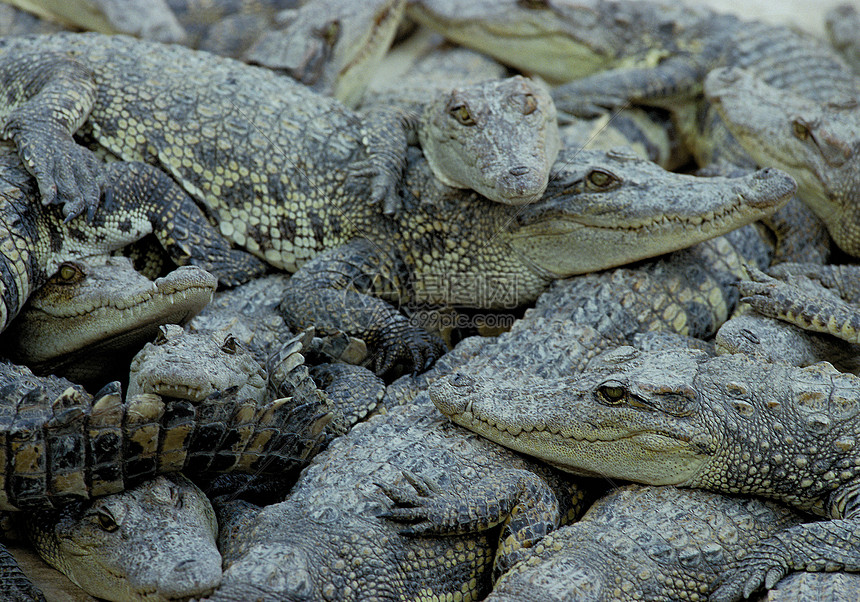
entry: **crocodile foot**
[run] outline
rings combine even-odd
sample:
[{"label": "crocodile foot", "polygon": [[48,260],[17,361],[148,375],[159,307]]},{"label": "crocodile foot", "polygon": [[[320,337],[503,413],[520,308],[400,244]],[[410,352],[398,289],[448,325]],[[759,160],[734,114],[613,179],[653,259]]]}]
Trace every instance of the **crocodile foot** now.
[{"label": "crocodile foot", "polygon": [[402,177],[402,173],[397,171],[395,167],[389,168],[381,166],[378,160],[374,159],[359,162],[350,167],[353,175],[370,179],[370,202],[375,205],[381,204],[386,215],[393,215],[398,212],[402,204],[402,199],[399,192],[399,187]]},{"label": "crocodile foot", "polygon": [[[67,222],[86,211],[88,220],[92,220],[99,203],[106,179],[101,163],[93,152],[77,143],[65,133],[52,134],[44,131],[31,132],[21,129],[14,134],[21,158],[28,171],[36,178],[43,205],[63,204],[63,212]],[[9,127],[14,127],[8,125],[3,137],[8,137]]]},{"label": "crocodile foot", "polygon": [[420,477],[404,469],[402,473],[411,487],[390,487],[383,484],[374,483],[395,505],[389,510],[381,513],[376,516],[400,523],[410,523],[400,530],[400,534],[409,536],[433,533],[454,533],[460,521],[456,510],[459,505],[445,495],[440,486],[428,478]]},{"label": "crocodile foot", "polygon": [[387,323],[368,338],[367,343],[376,350],[376,357],[374,361],[374,370],[379,376],[388,373],[399,363],[406,363],[414,375],[424,371],[448,350],[442,339],[411,323],[405,318],[398,316],[400,318]]},{"label": "crocodile foot", "polygon": [[764,540],[737,565],[721,575],[719,587],[712,593],[709,599],[713,602],[731,602],[749,597],[763,586],[767,589],[771,589],[789,572],[789,561],[778,545],[779,539],[773,541]]},{"label": "crocodile foot", "polygon": [[756,311],[765,316],[789,322],[803,329],[815,332],[827,333],[852,343],[860,342],[860,317],[855,306],[846,303],[831,292],[818,281],[803,275],[787,274],[787,282],[767,275],[752,267],[747,266],[750,280],[738,282],[738,287],[742,301],[747,303]]}]

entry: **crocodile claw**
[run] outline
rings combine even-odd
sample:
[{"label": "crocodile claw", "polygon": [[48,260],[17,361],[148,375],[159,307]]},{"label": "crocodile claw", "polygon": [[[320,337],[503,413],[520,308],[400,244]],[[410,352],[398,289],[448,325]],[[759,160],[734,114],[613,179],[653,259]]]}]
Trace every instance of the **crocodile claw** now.
[{"label": "crocodile claw", "polygon": [[406,363],[414,375],[426,370],[440,357],[447,351],[445,344],[442,339],[411,323],[406,318],[386,323],[369,342],[379,351],[374,363],[374,370],[379,376],[388,373],[399,363]]},{"label": "crocodile claw", "polygon": [[416,475],[408,471],[404,470],[402,474],[411,487],[391,487],[378,483],[374,483],[396,506],[377,515],[376,517],[403,523],[412,523],[399,530],[399,534],[407,536],[421,535],[427,533],[440,532],[440,528],[444,531],[446,520],[445,508],[450,507],[439,485],[430,479]]},{"label": "crocodile claw", "polygon": [[736,568],[730,569],[720,577],[721,584],[711,595],[709,599],[713,602],[731,602],[749,597],[761,588],[772,589],[787,573],[789,568],[788,561],[779,547],[765,540],[738,564]]},{"label": "crocodile claw", "polygon": [[86,211],[89,222],[93,218],[98,207],[106,179],[101,163],[94,153],[78,144],[71,138],[50,139],[50,147],[43,136],[30,136],[21,131],[16,140],[23,163],[36,180],[43,205],[62,204],[66,223]]}]

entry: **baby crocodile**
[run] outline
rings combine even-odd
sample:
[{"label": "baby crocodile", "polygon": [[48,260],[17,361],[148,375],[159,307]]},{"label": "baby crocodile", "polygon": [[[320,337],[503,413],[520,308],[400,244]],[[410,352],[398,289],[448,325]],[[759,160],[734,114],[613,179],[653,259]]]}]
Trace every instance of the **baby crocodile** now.
[{"label": "baby crocodile", "polygon": [[[385,200],[386,213],[397,208],[397,183],[402,174],[404,149],[414,125],[413,116],[382,106],[358,115],[333,99],[265,69],[254,68],[232,60],[182,48],[93,33],[7,38],[0,49],[0,78],[13,92],[3,107],[4,136],[15,141],[28,168],[35,174],[45,203],[63,200],[70,215],[94,209],[98,199],[99,165],[70,136],[76,132],[92,141],[92,146],[127,160],[145,160],[164,169],[217,218],[226,237],[280,267],[309,258],[313,244],[301,238],[318,234],[302,216],[341,197]],[[470,117],[460,105],[430,104],[427,109],[445,113],[440,121],[423,120],[431,127],[466,127],[487,119],[552,121],[537,99],[523,96],[521,102],[491,102],[495,110]],[[266,221],[262,205],[279,205],[290,204]],[[284,243],[297,243],[294,256],[274,233],[279,226],[286,235]],[[481,182],[480,164],[471,177]],[[497,149],[472,147],[485,154]],[[504,155],[500,161],[516,161]]]},{"label": "baby crocodile", "polygon": [[614,490],[597,501],[577,523],[559,528],[540,541],[524,559],[498,580],[487,602],[551,602],[588,601],[592,602],[678,600],[707,600],[709,593],[715,589],[722,571],[741,562],[746,551],[773,534],[802,522],[799,514],[773,502],[732,497],[698,490],[627,485]]},{"label": "baby crocodile", "polygon": [[540,457],[554,465],[582,474],[600,475],[658,485],[669,484],[743,495],[757,495],[781,501],[803,510],[829,519],[783,530],[750,549],[741,565],[727,570],[711,600],[734,600],[763,586],[772,587],[790,570],[827,571],[860,571],[857,536],[857,398],[858,376],[840,373],[825,363],[803,368],[767,363],[739,354],[712,358],[702,353],[687,350],[641,353],[628,346],[606,354],[578,377],[549,380],[523,378],[504,381],[472,378],[462,373],[431,385],[431,396],[439,409],[454,421],[505,446]]},{"label": "baby crocodile", "polygon": [[221,557],[216,546],[217,524],[211,504],[202,491],[181,475],[173,474],[154,478],[124,492],[91,501],[71,504],[60,509],[26,513],[24,530],[39,554],[50,564],[65,574],[75,583],[91,595],[110,600],[143,600],[159,602],[207,595],[221,582]]},{"label": "baby crocodile", "polygon": [[151,281],[134,270],[126,257],[99,257],[83,261],[70,261],[61,263],[55,274],[30,297],[23,310],[0,337],[4,349],[3,355],[19,363],[25,363],[37,373],[62,375],[84,385],[109,382],[127,370],[129,361],[144,343],[152,339],[162,324],[185,324],[210,301],[216,286],[216,278],[197,266],[180,267],[164,277]]},{"label": "baby crocodile", "polygon": [[[512,561],[545,532],[575,515],[585,500],[584,489],[563,474],[466,433],[440,417],[425,394],[408,406],[401,406],[358,425],[313,460],[285,501],[261,508],[245,502],[214,500],[222,530],[219,536],[225,567],[222,583],[211,599],[217,602],[255,600],[334,600],[407,599],[428,602],[441,599],[479,600],[488,593],[494,563]],[[423,508],[416,507],[415,500],[427,501]],[[399,522],[380,518],[381,512]],[[443,512],[453,505],[454,513]]]},{"label": "baby crocodile", "polygon": [[710,74],[705,82],[706,96],[736,140],[758,164],[784,167],[798,182],[798,195],[825,223],[835,243],[849,254],[860,256],[860,142],[860,91],[852,98],[810,98],[770,85],[752,73],[739,69],[718,69]]}]

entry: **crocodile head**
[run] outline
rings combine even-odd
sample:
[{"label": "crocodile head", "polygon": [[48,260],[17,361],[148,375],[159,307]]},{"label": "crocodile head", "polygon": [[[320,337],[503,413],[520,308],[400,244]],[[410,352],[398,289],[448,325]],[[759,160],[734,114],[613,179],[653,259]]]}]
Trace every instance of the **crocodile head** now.
[{"label": "crocodile head", "polygon": [[825,222],[832,237],[840,248],[855,256],[860,256],[860,105],[860,86],[857,98],[834,99],[834,103],[828,104],[812,101],[766,84],[741,69],[717,69],[710,73],[705,84],[705,93],[735,138],[758,164],[779,167],[797,179],[799,197]]},{"label": "crocodile head", "polygon": [[665,17],[659,6],[648,2],[625,3],[600,0],[481,0],[470,2],[455,0],[417,0],[409,3],[407,14],[417,22],[441,33],[447,38],[485,53],[528,73],[535,73],[555,83],[565,82],[621,65],[626,60],[640,64],[655,63],[660,56],[658,32]]},{"label": "crocodile head", "polygon": [[200,311],[212,298],[217,282],[211,274],[196,266],[180,267],[166,276],[152,281],[135,271],[129,259],[124,257],[103,258],[63,262],[46,284],[32,294],[21,312],[3,334],[8,355],[43,373],[60,373],[82,383],[114,378],[113,369],[125,370],[124,366],[141,345],[155,336],[160,325],[169,323],[184,324]]},{"label": "crocodile head", "polygon": [[148,343],[134,356],[129,369],[128,396],[150,393],[167,397],[200,401],[215,393],[235,389],[235,396],[239,399],[253,399],[262,403],[266,394],[266,381],[265,372],[247,349],[230,334],[204,332],[196,333],[186,332],[180,326],[168,324],[162,327],[154,342]]},{"label": "crocodile head", "polygon": [[282,11],[278,16],[283,29],[267,32],[243,57],[249,62],[285,72],[295,79],[323,93],[334,96],[349,106],[354,106],[359,102],[373,72],[391,44],[404,11],[405,0],[364,0],[360,2],[309,2],[299,9]]},{"label": "crocodile head", "polygon": [[115,600],[165,601],[206,595],[219,585],[221,578],[221,556],[216,546],[217,526],[213,509],[203,492],[179,474],[158,477],[126,492],[103,497],[91,502],[72,504],[58,511],[35,512],[28,516],[26,528],[38,552],[52,565],[93,596]]},{"label": "crocodile head", "polygon": [[791,198],[796,186],[792,178],[777,169],[766,169],[738,178],[704,178],[669,172],[627,151],[565,151],[560,156],[542,200],[521,208],[508,224],[507,241],[513,252],[536,271],[551,279],[603,269],[666,253],[715,237],[771,214]]},{"label": "crocodile head", "polygon": [[561,146],[555,106],[548,92],[539,84],[521,76],[505,79],[493,80],[458,88],[438,96],[428,103],[423,112],[419,134],[422,149],[434,174],[445,184],[459,188],[472,188],[492,201],[514,205],[522,205],[540,198],[546,188],[550,172]]},{"label": "crocodile head", "polygon": [[702,411],[704,391],[700,391],[696,381],[699,364],[709,357],[704,352],[683,350],[640,355],[633,347],[622,347],[601,356],[599,364],[576,377],[552,380],[501,379],[454,374],[431,385],[430,396],[438,408],[453,421],[509,448],[539,457],[563,469],[584,475],[626,479],[654,485],[681,485],[689,482],[708,465],[721,442],[722,432],[706,422],[710,415]]}]

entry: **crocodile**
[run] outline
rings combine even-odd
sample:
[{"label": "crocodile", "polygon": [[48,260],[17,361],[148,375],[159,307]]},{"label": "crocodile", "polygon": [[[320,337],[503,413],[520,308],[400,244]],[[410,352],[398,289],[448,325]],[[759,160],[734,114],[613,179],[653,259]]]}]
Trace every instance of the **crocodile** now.
[{"label": "crocodile", "polygon": [[117,379],[118,374],[127,371],[129,361],[145,342],[153,338],[162,324],[185,324],[211,300],[217,282],[214,276],[196,266],[180,267],[154,282],[136,272],[127,258],[102,256],[82,261],[64,261],[50,279],[32,294],[21,312],[0,337],[4,356],[18,363],[25,363],[38,374],[58,374],[85,385],[102,384]]},{"label": "crocodile", "polygon": [[856,73],[860,74],[860,45],[857,41],[856,35],[857,29],[860,25],[860,12],[857,7],[850,4],[841,4],[829,9],[825,15],[825,26],[829,40],[837,50],[852,67]]},{"label": "crocodile", "polygon": [[[280,120],[265,101],[266,97],[295,98],[286,93],[310,94],[268,72],[178,47],[158,47],[120,37],[88,35],[6,39],[3,43],[4,55],[14,64],[14,57],[54,50],[73,53],[106,79],[98,89],[107,106],[96,103],[82,129],[99,137],[101,145],[126,158],[141,153],[178,177],[186,190],[197,190],[220,220],[219,228],[225,237],[278,268],[304,271],[291,279],[298,289],[312,281],[310,297],[302,291],[299,303],[288,304],[300,314],[311,312],[302,306],[334,304],[336,310],[355,295],[331,289],[355,282],[365,289],[374,281],[361,273],[390,273],[399,298],[420,303],[454,303],[491,307],[497,302],[472,286],[458,285],[455,299],[446,293],[452,279],[489,273],[513,293],[512,304],[527,304],[554,278],[615,265],[681,247],[744,224],[735,208],[739,198],[757,197],[748,204],[782,205],[785,193],[794,187],[789,177],[767,170],[726,185],[726,181],[671,174],[643,162],[614,154],[559,156],[554,168],[559,172],[541,201],[520,209],[482,201],[479,197],[442,187],[426,170],[426,160],[414,149],[408,153],[401,212],[392,218],[384,216],[366,199],[374,187],[366,178],[351,178],[342,168],[368,156],[364,144],[348,134],[345,109],[315,95],[314,111],[324,105],[338,108],[317,119],[292,102],[289,106],[311,120],[307,127],[338,131],[329,141],[324,161],[304,162],[319,146],[318,137],[305,130],[306,153],[292,144]],[[398,360],[419,370],[441,352],[442,344],[380,301],[360,294],[360,302],[323,325],[312,319],[298,319],[294,331],[314,324],[321,335],[335,329],[368,340],[382,352],[377,369],[383,371]],[[212,99],[232,138],[243,141],[218,150],[219,166],[209,170],[205,140],[217,130],[206,126],[212,106],[183,91],[203,77]],[[176,65],[184,80],[169,100],[161,85],[149,103],[145,84],[125,81],[141,71],[141,63],[154,65],[160,79],[167,76],[164,64]],[[593,206],[614,198],[636,215],[626,219],[619,207],[586,225],[570,223],[570,206],[583,199]],[[151,113],[171,124],[180,112],[182,124],[194,113],[194,133],[178,140],[170,126],[148,128],[134,115]],[[674,200],[683,189],[685,202],[673,202],[670,217],[662,201],[655,219],[653,178],[644,175],[649,171],[667,185],[665,192]],[[626,198],[624,191],[633,185],[647,188],[650,203]],[[287,154],[267,157],[258,171],[261,149],[271,142]],[[685,216],[688,197],[713,206],[694,210],[695,218]],[[603,166],[588,165],[584,181],[582,165],[596,156],[607,163]],[[731,210],[713,207],[723,195],[732,199]],[[124,134],[138,127],[148,135],[131,138]],[[317,271],[323,268],[332,284],[322,285]],[[305,177],[285,178],[294,173],[299,160]],[[236,155],[237,172],[231,171],[227,157]],[[280,190],[292,203],[273,202]],[[33,104],[26,102],[12,112],[18,115]],[[755,219],[777,207],[753,211]],[[49,64],[59,57],[39,54]],[[128,100],[127,89],[140,91]],[[155,158],[149,148],[162,148]],[[636,182],[638,169],[646,181]],[[52,140],[51,147],[69,147]],[[327,206],[320,198],[334,196]],[[253,114],[253,123],[241,117]]]},{"label": "crocodile", "polygon": [[194,263],[219,277],[224,285],[234,284],[233,277],[249,278],[265,271],[265,264],[248,253],[232,249],[209,223],[203,213],[167,175],[146,163],[114,162],[104,169],[112,193],[105,198],[100,211],[85,228],[77,223],[66,223],[59,206],[41,206],[35,183],[10,145],[0,147],[0,279],[2,283],[0,309],[0,331],[5,330],[21,310],[32,293],[50,279],[65,261],[93,260],[141,239],[152,233],[174,262],[181,264]]},{"label": "crocodile", "polygon": [[[219,219],[224,235],[262,257],[271,249],[275,265],[288,263],[289,249],[278,249],[265,223],[246,225],[254,210],[244,207],[245,198],[311,199],[310,206],[323,206],[325,196],[361,196],[375,202],[383,201],[387,214],[397,210],[397,184],[402,174],[404,148],[419,126],[414,115],[381,105],[357,114],[334,99],[319,94],[288,78],[223,57],[124,37],[93,34],[58,34],[51,36],[25,36],[10,38],[0,48],[0,77],[15,91],[3,108],[4,136],[15,141],[24,160],[39,182],[44,203],[63,200],[70,216],[95,207],[100,173],[91,156],[70,137],[75,132],[90,139],[94,148],[130,160],[145,160],[164,168]],[[447,92],[441,104],[429,102],[420,125],[444,131],[460,130],[449,146],[434,142],[446,154],[469,142],[469,133],[484,131],[476,123],[510,122],[551,123],[554,117],[547,95],[539,98],[519,90],[489,87],[486,98],[470,96],[449,106]],[[488,187],[477,163],[469,176],[504,200],[505,187],[499,193]],[[511,161],[509,178],[516,178],[520,165],[515,155],[498,157],[499,162]],[[43,126],[61,141],[57,149],[48,143]],[[44,86],[58,88],[57,97],[38,96]],[[471,144],[473,151],[493,155],[497,149]],[[267,150],[278,149],[277,171]],[[434,171],[446,173],[446,165],[433,160]],[[461,165],[451,179],[464,183]],[[197,149],[187,158],[182,149],[186,144]],[[486,168],[497,169],[492,157],[487,156]],[[294,261],[308,257],[297,247]],[[300,216],[289,211],[287,218],[298,223]],[[140,136],[126,136],[129,124]],[[225,119],[230,125],[223,135],[220,127]],[[470,100],[478,105],[471,109],[461,106]],[[342,186],[350,191],[333,192]],[[30,66],[21,74],[22,63]],[[486,101],[493,111],[482,108]]]},{"label": "crocodile", "polygon": [[626,485],[611,491],[592,505],[579,521],[552,532],[530,550],[530,554],[499,579],[486,601],[558,602],[578,600],[585,601],[705,600],[716,587],[721,571],[739,562],[748,549],[776,533],[803,522],[801,515],[773,502],[731,497],[699,490]]},{"label": "crocodile", "polygon": [[826,362],[803,368],[765,362],[740,354],[711,357],[699,351],[683,350],[643,353],[631,347],[621,347],[605,354],[578,376],[552,379],[525,377],[496,380],[459,373],[431,384],[430,394],[437,407],[453,421],[507,447],[533,455],[578,474],[598,475],[656,485],[673,485],[706,489],[723,493],[768,497],[826,519],[789,528],[761,541],[747,552],[742,563],[725,571],[711,600],[736,600],[763,587],[771,588],[790,570],[825,571],[860,571],[854,498],[857,487],[855,465],[856,376],[839,372]]},{"label": "crocodile", "polygon": [[[213,499],[221,528],[219,539],[225,570],[220,588],[208,599],[215,601],[309,599],[365,600],[369,599],[478,600],[488,593],[496,555],[502,564],[515,558],[531,542],[566,518],[571,519],[585,503],[587,489],[559,473],[463,432],[440,417],[425,394],[410,403],[364,421],[334,441],[312,461],[284,501],[261,508],[246,501]],[[442,507],[454,502],[460,513],[438,517],[431,508],[419,518],[410,516],[411,497],[428,497]],[[472,515],[471,509],[486,509],[486,517]],[[445,536],[415,537],[421,531]]]},{"label": "crocodile", "polygon": [[[427,179],[410,191],[409,217],[391,250],[391,241],[358,239],[317,256],[292,277],[281,306],[294,331],[312,324],[321,335],[340,330],[365,340],[375,354],[375,371],[386,374],[399,357],[411,358],[412,366],[420,370],[432,362],[435,349],[420,338],[422,330],[410,325],[408,319],[359,291],[374,290],[376,295],[418,309],[431,305],[454,305],[508,310],[531,302],[556,279],[618,265],[679,248],[711,237],[714,220],[723,221],[721,209],[689,215],[680,198],[710,203],[712,194],[729,194],[733,199],[744,184],[757,181],[771,188],[772,170],[736,179],[727,188],[725,179],[701,178],[666,171],[627,152],[563,150],[556,161],[555,172],[542,201],[516,209],[499,204],[483,205],[478,213],[476,204],[451,195],[436,199],[432,213],[425,213],[427,196],[438,194],[438,185]],[[387,325],[380,329],[357,320],[372,305],[377,316],[385,311]],[[436,237],[435,221],[445,222],[446,238]],[[793,187],[781,178],[785,194],[777,204],[786,202]],[[732,218],[729,231],[740,224]],[[669,178],[678,184],[674,188],[663,178]],[[413,251],[430,248],[419,256]],[[668,186],[655,188],[657,180]]]},{"label": "crocodile", "polygon": [[147,343],[134,357],[129,367],[129,380],[127,395],[134,396],[143,393],[152,393],[163,397],[180,398],[195,402],[201,401],[216,392],[235,388],[237,397],[261,403],[267,398],[267,375],[263,368],[250,353],[245,351],[231,334],[223,335],[207,332],[190,333],[177,325],[166,325],[159,328],[158,335],[153,342]]},{"label": "crocodile", "polygon": [[357,105],[391,44],[403,17],[406,0],[379,0],[356,2],[341,0],[310,1],[294,11],[285,10],[278,14],[277,20],[282,27],[263,32],[253,44],[242,55],[243,60],[284,73],[322,93],[334,96],[348,106]]},{"label": "crocodile", "polygon": [[211,504],[202,491],[179,473],[156,477],[126,491],[86,502],[73,503],[58,509],[24,513],[23,529],[37,551],[47,562],[67,575],[74,583],[93,596],[110,600],[166,601],[206,595],[216,588],[221,578],[221,557],[216,546],[217,524]]},{"label": "crocodile", "polygon": [[757,75],[743,69],[716,69],[705,80],[705,95],[737,142],[757,163],[783,167],[798,180],[798,195],[825,223],[835,243],[844,251],[853,255],[860,255],[860,216],[857,212],[860,199],[860,120],[858,113],[859,93],[853,98],[841,98],[837,95],[826,98],[809,97],[771,85]]}]

